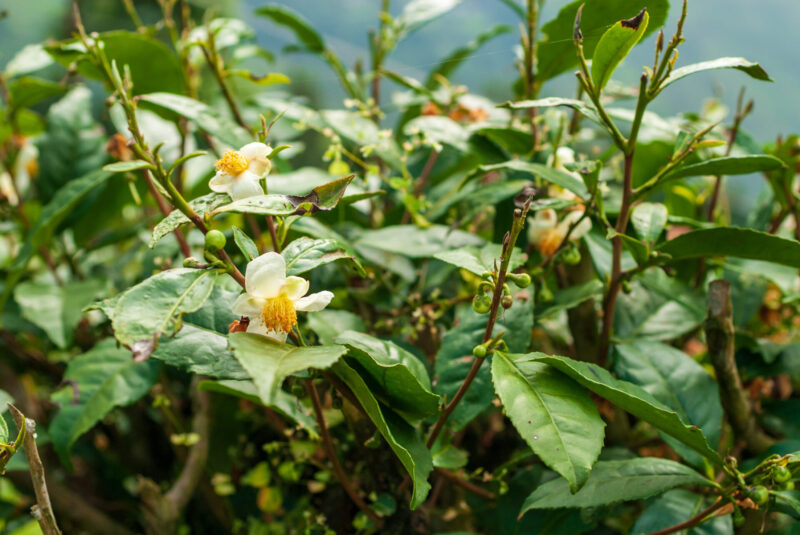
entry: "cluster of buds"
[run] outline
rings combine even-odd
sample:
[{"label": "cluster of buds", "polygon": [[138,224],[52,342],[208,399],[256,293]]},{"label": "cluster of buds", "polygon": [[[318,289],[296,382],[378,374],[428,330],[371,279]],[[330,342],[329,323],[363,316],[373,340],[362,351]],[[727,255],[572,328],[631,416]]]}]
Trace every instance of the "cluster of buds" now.
[{"label": "cluster of buds", "polygon": [[[497,278],[495,273],[491,271],[485,271],[481,276],[482,279],[472,303],[473,309],[477,314],[485,314],[491,311],[492,304],[492,298],[488,292],[496,292]],[[531,277],[526,273],[507,273],[505,279],[513,283],[520,288],[525,288],[531,284]],[[510,309],[513,305],[513,299],[509,285],[504,282],[500,302],[503,309]]]}]

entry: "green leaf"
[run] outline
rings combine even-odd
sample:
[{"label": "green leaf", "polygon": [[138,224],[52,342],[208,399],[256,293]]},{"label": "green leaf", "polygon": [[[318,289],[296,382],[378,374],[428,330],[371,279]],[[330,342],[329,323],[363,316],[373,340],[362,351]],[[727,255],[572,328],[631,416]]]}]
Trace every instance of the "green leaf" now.
[{"label": "green leaf", "polygon": [[[485,332],[488,316],[477,314],[469,304],[456,309],[456,325],[445,334],[435,360],[435,371],[436,379],[434,391],[445,399],[452,399],[468,374],[474,359],[472,352],[473,348],[481,343]],[[511,352],[522,352],[527,349],[533,324],[533,301],[531,292],[526,294],[528,298],[524,299],[519,295],[515,298],[511,308],[499,313],[494,329],[494,334],[505,333],[505,339]],[[450,417],[449,423],[456,430],[461,429],[487,408],[491,403],[495,395],[488,361],[479,370],[472,384]]]},{"label": "green leaf", "polygon": [[9,429],[5,420],[2,415],[6,412],[8,404],[13,403],[13,397],[3,390],[0,390],[0,444],[7,444],[9,440]]},{"label": "green leaf", "polygon": [[[648,505],[636,521],[631,531],[631,535],[645,535],[665,529],[689,520],[712,504],[712,500],[702,496],[683,489],[673,489],[663,494]],[[688,531],[688,535],[733,535],[733,525],[730,514],[719,517],[713,517],[700,525]]]},{"label": "green leaf", "polygon": [[423,133],[426,139],[433,143],[441,145],[448,145],[462,152],[467,152],[470,148],[468,142],[471,133],[463,126],[449,117],[432,115],[428,116],[423,115],[415,118],[404,125],[403,131],[406,135],[411,136],[417,131]]},{"label": "green leaf", "polygon": [[248,261],[252,260],[260,255],[257,246],[249,236],[236,226],[233,226],[233,235],[235,243]]},{"label": "green leaf", "polygon": [[508,416],[520,434],[544,463],[565,478],[572,493],[577,492],[586,482],[593,465],[602,449],[605,425],[588,393],[573,381],[554,369],[525,355],[514,355],[497,352],[492,357],[492,375],[495,388]]},{"label": "green leaf", "polygon": [[256,9],[255,14],[267,17],[277,24],[281,25],[290,29],[309,51],[320,53],[326,50],[326,46],[322,37],[313,27],[309,21],[294,11],[277,4],[270,4]]},{"label": "green leaf", "polygon": [[705,258],[717,256],[731,256],[741,258],[765,261],[800,268],[800,243],[794,240],[789,240],[773,235],[749,229],[730,227],[702,229],[692,231],[667,241],[658,248],[660,252],[670,255],[674,261],[689,258]]},{"label": "green leaf", "polygon": [[471,57],[484,45],[491,40],[500,35],[513,31],[513,27],[506,25],[497,25],[486,31],[481,33],[472,41],[466,45],[455,50],[443,59],[428,75],[425,85],[427,88],[432,89],[438,84],[437,79],[438,76],[447,78],[466,60]]},{"label": "green leaf", "polygon": [[531,150],[532,144],[532,138],[529,132],[519,128],[511,127],[504,128],[496,127],[487,127],[477,130],[477,134],[487,138],[506,151],[507,156],[528,154]]},{"label": "green leaf", "polygon": [[662,89],[675,82],[687,76],[700,72],[718,69],[736,69],[744,72],[754,79],[771,82],[772,80],[763,68],[757,63],[752,62],[740,57],[724,57],[713,60],[706,61],[681,67],[673,70],[661,86]]},{"label": "green leaf", "polygon": [[5,67],[5,78],[10,79],[16,76],[25,75],[41,70],[54,64],[53,58],[45,49],[43,45],[38,43],[28,45],[22,48],[9,60]]},{"label": "green leaf", "polygon": [[499,164],[481,166],[479,169],[481,173],[486,173],[497,170],[507,170],[527,173],[568,190],[582,198],[588,198],[588,192],[583,181],[570,173],[549,167],[543,164],[527,162],[519,160],[513,160]]},{"label": "green leaf", "polygon": [[553,356],[538,354],[537,360],[552,366],[570,377],[581,385],[640,419],[645,421],[667,434],[677,439],[715,463],[722,464],[719,455],[709,445],[700,429],[685,423],[675,411],[663,404],[642,388],[632,383],[614,378],[607,370],[594,364],[578,361],[561,356]]},{"label": "green leaf", "polygon": [[303,215],[312,214],[322,211],[329,211],[336,207],[355,175],[350,175],[316,187],[309,193],[301,196],[269,194],[245,198],[219,207],[213,211],[213,215],[226,212],[249,213],[264,215]]},{"label": "green leaf", "polygon": [[425,445],[417,430],[389,408],[383,405],[378,401],[360,375],[343,361],[339,361],[333,365],[333,370],[340,379],[346,383],[358,400],[362,407],[405,468],[410,476],[413,484],[413,491],[410,505],[411,509],[415,509],[423,503],[430,489],[427,479],[433,468],[431,453]]},{"label": "green leaf", "polygon": [[147,103],[158,109],[166,110],[188,119],[194,123],[202,130],[216,137],[224,143],[234,148],[238,148],[252,141],[252,135],[239,125],[216,110],[201,102],[178,94],[168,93],[151,93],[140,97],[140,102]]},{"label": "green leaf", "polygon": [[173,336],[162,336],[150,358],[158,359],[168,365],[182,369],[195,374],[214,378],[243,380],[250,377],[229,350],[227,337],[220,333],[184,320],[181,330]]},{"label": "green leaf", "polygon": [[92,350],[79,356],[70,362],[64,375],[64,379],[69,385],[54,395],[54,399],[61,405],[61,409],[51,423],[49,430],[55,448],[64,464],[71,467],[69,452],[75,441],[83,434],[89,430],[115,408],[132,404],[144,396],[158,379],[160,363],[153,361],[138,363],[131,359],[130,352],[123,348],[118,348],[113,340],[107,339],[97,344]]},{"label": "green leaf", "polygon": [[96,171],[90,174],[70,182],[57,192],[52,199],[43,209],[36,224],[31,229],[26,240],[9,269],[3,294],[0,297],[0,309],[1,311],[12,290],[23,274],[30,260],[36,251],[48,243],[57,227],[64,219],[83,199],[90,191],[108,179],[112,175],[102,171]]},{"label": "green leaf", "polygon": [[344,310],[339,310],[325,309],[308,315],[308,325],[317,335],[321,343],[325,345],[332,344],[337,336],[346,331],[353,330],[351,331],[362,332],[366,330],[365,325],[361,317],[351,312]]},{"label": "green leaf", "polygon": [[455,249],[466,246],[480,246],[484,244],[483,240],[469,233],[459,230],[455,230],[442,225],[436,225],[423,229],[414,225],[393,225],[374,230],[365,231],[356,241],[356,246],[364,246],[413,258],[423,258],[432,257],[443,250]]},{"label": "green leaf", "polygon": [[[153,248],[160,239],[177,229],[182,225],[191,222],[180,210],[175,209],[155,226],[152,236],[148,244],[149,248]],[[203,219],[217,208],[226,204],[230,201],[230,197],[226,194],[214,193],[213,192],[197,198],[188,203],[191,208]]]},{"label": "green leaf", "polygon": [[[689,356],[675,348],[660,343],[647,341],[637,341],[633,343],[615,346],[616,354],[614,369],[621,379],[637,384],[659,401],[677,412],[685,423],[695,425],[701,429],[712,447],[718,444],[722,428],[723,411],[719,399],[719,390],[716,382],[707,371]],[[691,463],[698,465],[698,458],[687,458]]]},{"label": "green leaf", "polygon": [[24,317],[39,327],[47,334],[48,338],[60,348],[65,349],[71,345],[75,330],[81,318],[83,307],[89,304],[102,293],[106,286],[105,282],[98,279],[90,279],[83,281],[71,281],[62,286],[52,283],[28,281],[20,284],[15,288],[14,297],[20,308]]},{"label": "green leaf", "polygon": [[[269,406],[283,416],[304,428],[312,438],[319,438],[318,429],[316,422],[307,409],[301,404],[297,398],[279,389],[274,404]],[[202,381],[198,386],[198,390],[216,392],[241,398],[257,404],[263,404],[255,384],[249,380],[223,380],[219,381]]]},{"label": "green leaf", "polygon": [[[182,67],[177,55],[159,40],[143,33],[119,30],[99,34],[97,39],[102,42],[104,52],[110,62],[115,61],[120,71],[127,65],[130,69],[131,79],[133,83],[132,92],[137,95],[159,91],[181,94],[185,91],[185,81]],[[47,50],[57,61],[66,67],[78,59],[78,72],[91,79],[106,81],[105,73],[89,61],[84,45],[74,39],[48,46]]]},{"label": "green leaf", "polygon": [[683,166],[663,178],[661,182],[681,178],[699,176],[722,175],[738,175],[765,172],[785,167],[781,160],[771,155],[748,155],[746,156],[731,156],[716,158],[693,164]]},{"label": "green leaf", "polygon": [[[479,276],[486,271],[494,271],[496,262],[498,266],[502,251],[502,246],[498,244],[489,243],[480,248],[473,246],[469,246],[456,249],[435,254],[434,258],[454,265],[460,268],[465,269]],[[521,266],[527,261],[527,257],[521,249],[514,248],[509,265],[508,270],[512,271]]]},{"label": "green leaf", "polygon": [[461,3],[462,0],[412,0],[404,6],[402,11],[396,18],[394,22],[398,29],[398,40],[403,38],[451,10]]},{"label": "green leaf", "polygon": [[589,299],[596,298],[602,298],[605,286],[599,279],[594,279],[584,283],[568,287],[554,292],[553,300],[546,303],[537,303],[537,306],[535,315],[538,320],[552,316],[563,310],[569,310]]},{"label": "green leaf", "polygon": [[266,405],[274,404],[284,379],[290,375],[310,368],[319,369],[327,369],[347,351],[344,346],[337,345],[302,347],[295,347],[260,335],[238,332],[229,335],[229,342],[234,354],[255,383],[259,396]]},{"label": "green leaf", "polygon": [[143,160],[135,160],[131,161],[121,161],[105,165],[102,169],[107,172],[116,173],[124,173],[141,169],[154,169],[154,167],[149,163]]},{"label": "green leaf", "polygon": [[769,493],[774,497],[775,511],[788,515],[795,519],[800,520],[800,491],[774,491],[774,490]]},{"label": "green leaf", "polygon": [[106,137],[102,129],[92,116],[92,92],[84,86],[76,86],[48,109],[46,130],[35,142],[39,152],[38,162],[37,187],[44,202],[49,202],[58,190],[74,179],[94,172],[106,162],[108,156],[105,150]]},{"label": "green leaf", "polygon": [[574,22],[578,8],[584,4],[581,21],[581,29],[584,37],[583,42],[584,53],[587,59],[592,58],[599,40],[606,30],[616,24],[621,20],[636,15],[641,9],[646,8],[650,17],[650,22],[643,38],[664,25],[669,9],[669,0],[574,0],[563,7],[555,18],[541,26],[541,44],[537,48],[537,83],[542,83],[578,65],[573,39]]},{"label": "green leaf", "polygon": [[243,78],[260,86],[267,86],[281,84],[287,84],[291,82],[289,77],[280,73],[269,73],[262,75],[257,75],[245,69],[237,69],[230,72],[230,74]]},{"label": "green leaf", "polygon": [[514,110],[537,108],[543,108],[565,106],[576,110],[594,122],[601,124],[601,120],[594,107],[590,104],[581,100],[557,97],[549,97],[534,100],[508,101],[498,107]]},{"label": "green leaf", "polygon": [[286,263],[287,275],[299,275],[309,271],[319,266],[339,260],[348,260],[363,278],[367,275],[363,267],[355,257],[350,247],[340,242],[330,239],[313,239],[306,237],[301,237],[291,242],[281,253]]},{"label": "green leaf", "polygon": [[645,33],[649,22],[649,15],[645,7],[635,17],[620,21],[607,30],[600,39],[595,50],[592,61],[591,72],[593,82],[598,93],[603,89],[618,66],[631,50],[640,40]]},{"label": "green leaf", "polygon": [[158,273],[124,292],[117,302],[112,319],[112,325],[115,336],[119,342],[131,349],[135,360],[147,359],[154,350],[161,335],[170,336],[180,328],[182,315],[198,310],[208,300],[219,272],[184,268],[179,268]]},{"label": "green leaf", "polygon": [[660,236],[667,222],[668,214],[666,206],[660,203],[654,203],[646,202],[637,205],[632,212],[631,217],[631,222],[636,233],[640,239],[649,243],[655,243]]},{"label": "green leaf", "polygon": [[597,507],[619,502],[643,499],[682,485],[703,485],[714,486],[712,482],[690,468],[673,461],[657,458],[636,458],[626,460],[597,462],[586,483],[577,493],[570,494],[570,489],[564,480],[556,479],[539,486],[525,501],[521,514],[533,509],[576,508]]},{"label": "green leaf", "polygon": [[61,84],[37,77],[24,76],[12,81],[8,85],[8,92],[10,99],[9,106],[17,110],[30,107],[44,100],[64,94],[67,90],[66,86],[62,86]]},{"label": "green leaf", "polygon": [[347,360],[350,366],[360,371],[363,379],[370,385],[370,389],[375,396],[413,424],[438,412],[440,397],[431,392],[431,383],[424,365],[417,357],[392,342],[376,338],[353,331],[346,331],[336,338],[334,342],[348,346]]}]

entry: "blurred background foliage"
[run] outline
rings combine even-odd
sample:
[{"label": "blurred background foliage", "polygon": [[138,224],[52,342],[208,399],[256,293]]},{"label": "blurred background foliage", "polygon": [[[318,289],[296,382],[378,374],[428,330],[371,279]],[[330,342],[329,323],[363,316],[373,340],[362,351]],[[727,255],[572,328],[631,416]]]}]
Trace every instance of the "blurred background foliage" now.
[{"label": "blurred background foliage", "polygon": [[[786,45],[800,17],[800,2],[793,0],[705,0],[691,3],[685,34],[691,45],[682,49],[680,63],[687,64],[718,56],[721,49],[729,56],[743,56],[760,61],[776,82],[769,84],[744,82],[738,72],[722,70],[685,80],[680,90],[665,91],[651,110],[666,116],[688,110],[685,95],[703,95],[709,98],[692,102],[689,106],[719,106],[720,120],[730,117],[743,82],[747,85],[747,96],[755,100],[756,110],[747,120],[743,128],[760,142],[770,142],[772,136],[794,132],[800,112],[800,99],[796,98],[800,77],[795,51]],[[258,43],[276,56],[270,71],[285,73],[293,79],[285,91],[309,96],[313,107],[339,107],[345,95],[329,68],[316,56],[282,53],[283,47],[295,41],[288,31],[252,14],[256,8],[267,3],[263,0],[192,0],[198,16],[210,8],[218,15],[241,17],[254,28]],[[394,72],[420,79],[448,52],[472,40],[477,33],[498,24],[517,25],[514,13],[499,0],[466,0],[446,16],[426,26],[400,45],[385,65]],[[380,4],[377,0],[278,0],[305,16],[348,65],[369,56],[364,29],[375,27]],[[69,0],[3,0],[1,7],[6,16],[0,23],[0,67],[4,65],[22,46],[51,38],[60,39],[69,36],[71,4]],[[472,91],[499,102],[511,99],[510,86],[516,75],[513,53],[519,33],[515,30],[494,39],[452,75],[452,82],[467,85]],[[134,29],[121,2],[109,0],[78,0],[88,29],[99,31],[121,28]],[[731,176],[728,185],[734,224],[745,220],[765,182],[758,175]],[[642,66],[651,63],[651,43],[635,48],[619,70],[619,79],[634,78]],[[571,70],[546,86],[541,96],[571,96],[576,90]],[[160,11],[155,0],[136,0],[136,7],[146,24],[158,20]],[[547,0],[540,19],[544,21],[552,19],[565,2]],[[666,26],[673,27],[680,11],[673,8]],[[398,88],[387,82],[383,90],[385,99]],[[391,104],[386,104],[387,125],[395,118]],[[303,153],[311,161],[319,159],[314,150]],[[402,2],[392,8],[399,11]]]}]

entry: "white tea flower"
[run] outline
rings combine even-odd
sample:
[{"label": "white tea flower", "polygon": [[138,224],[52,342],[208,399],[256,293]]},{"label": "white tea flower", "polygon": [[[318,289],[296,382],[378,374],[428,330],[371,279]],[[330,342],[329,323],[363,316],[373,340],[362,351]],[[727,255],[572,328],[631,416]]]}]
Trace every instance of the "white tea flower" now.
[{"label": "white tea flower", "polygon": [[232,150],[225,152],[215,165],[218,173],[210,180],[209,185],[212,191],[229,194],[233,201],[264,194],[260,181],[268,175],[271,168],[271,162],[268,157],[272,149],[267,145],[259,142],[253,142],[244,146],[238,151]]}]

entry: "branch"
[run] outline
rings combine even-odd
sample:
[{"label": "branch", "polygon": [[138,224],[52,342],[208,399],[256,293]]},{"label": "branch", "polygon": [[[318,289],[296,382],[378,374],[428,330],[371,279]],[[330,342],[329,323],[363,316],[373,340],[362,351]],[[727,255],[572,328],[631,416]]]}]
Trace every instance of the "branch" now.
[{"label": "branch", "polygon": [[30,468],[30,472],[37,504],[31,508],[32,514],[38,521],[44,535],[61,535],[53,512],[46,481],[44,468],[36,444],[35,421],[26,417],[13,405],[9,403],[8,407],[17,426],[20,430],[25,429],[23,444]]},{"label": "branch", "polygon": [[446,469],[436,468],[436,472],[456,485],[459,486],[477,496],[487,500],[495,500],[496,496],[495,494],[482,488],[477,486],[456,474]]},{"label": "branch", "polygon": [[666,535],[695,527],[704,521],[713,513],[724,506],[727,502],[719,498],[713,505],[702,511],[684,522],[675,525],[652,533],[649,535]]},{"label": "branch", "polygon": [[708,312],[704,325],[709,354],[719,385],[721,402],[737,440],[745,442],[749,450],[756,453],[764,452],[773,444],[773,440],[760,429],[743,388],[735,361],[734,328],[732,318],[733,314],[730,293],[730,284],[723,280],[716,280],[710,283],[708,294]]}]

